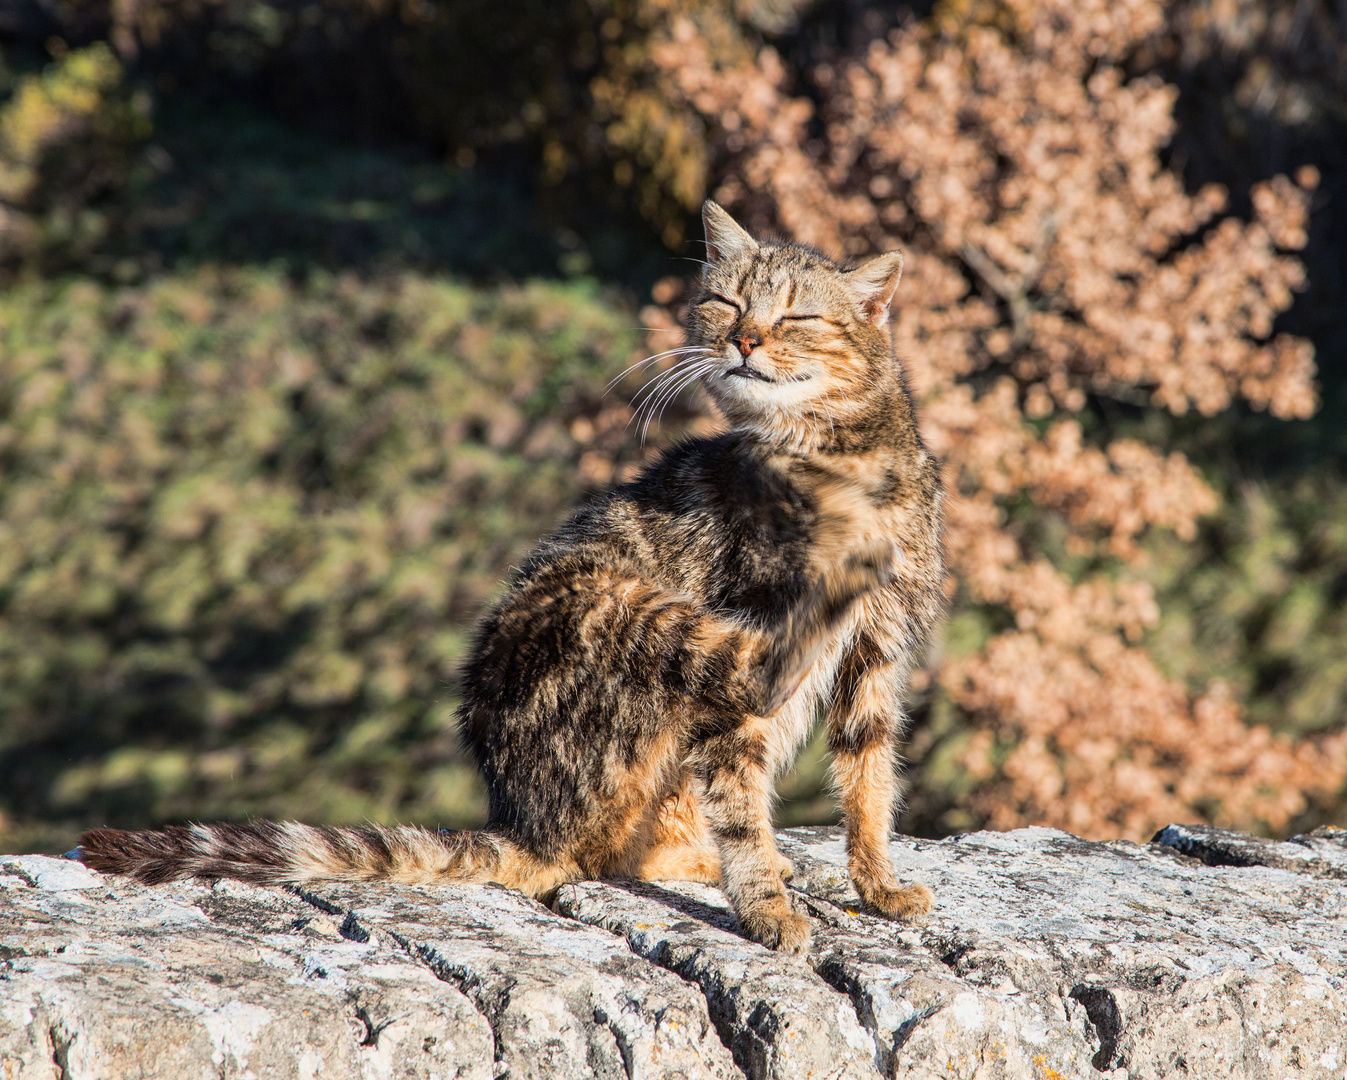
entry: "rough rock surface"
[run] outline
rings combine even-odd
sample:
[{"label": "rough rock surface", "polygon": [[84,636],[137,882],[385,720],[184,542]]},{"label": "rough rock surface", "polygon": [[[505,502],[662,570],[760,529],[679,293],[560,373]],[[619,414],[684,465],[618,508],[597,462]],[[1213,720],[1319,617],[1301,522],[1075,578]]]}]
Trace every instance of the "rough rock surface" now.
[{"label": "rough rock surface", "polygon": [[142,888],[65,861],[38,856],[0,857],[0,1078],[7,1080],[382,1077],[927,1077],[1332,1078],[1347,1077],[1347,830],[1327,830],[1281,843],[1198,826],[1169,826],[1149,844],[1087,842],[1051,829],[972,834],[937,842],[896,839],[892,851],[902,873],[935,889],[937,905],[926,925],[906,928],[862,913],[847,881],[841,836],[831,828],[782,832],[781,848],[796,863],[795,900],[814,918],[814,943],[807,957],[780,957],[742,938],[719,890],[689,884],[585,883],[561,889],[552,910],[495,887],[320,886],[293,892],[220,882]]}]

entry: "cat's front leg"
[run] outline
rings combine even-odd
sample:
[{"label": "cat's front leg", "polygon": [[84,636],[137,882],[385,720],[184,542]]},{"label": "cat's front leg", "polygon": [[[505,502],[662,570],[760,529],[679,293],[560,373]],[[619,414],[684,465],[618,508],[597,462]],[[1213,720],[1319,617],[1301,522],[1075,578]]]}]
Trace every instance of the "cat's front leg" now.
[{"label": "cat's front leg", "polygon": [[782,858],[775,847],[770,812],[772,781],[771,772],[770,721],[749,715],[741,722],[700,742],[692,757],[700,782],[702,807],[720,851],[723,888],[734,908],[747,937],[768,947],[787,953],[802,953],[808,949],[810,930],[808,916],[794,910],[783,881]]},{"label": "cat's front leg", "polygon": [[841,795],[850,877],[866,906],[893,919],[914,920],[926,916],[933,904],[932,892],[922,884],[900,885],[892,866],[888,845],[897,799],[895,744],[903,718],[899,696],[906,665],[885,658],[884,651],[864,631],[843,657],[827,722],[827,732],[834,776]]}]

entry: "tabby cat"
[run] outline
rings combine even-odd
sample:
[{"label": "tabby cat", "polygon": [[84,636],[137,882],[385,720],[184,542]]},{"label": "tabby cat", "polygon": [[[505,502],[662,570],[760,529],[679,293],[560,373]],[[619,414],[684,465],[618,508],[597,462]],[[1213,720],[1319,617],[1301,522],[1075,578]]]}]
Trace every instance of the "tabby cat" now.
[{"label": "tabby cat", "polygon": [[327,879],[419,883],[495,881],[544,899],[569,880],[618,877],[720,883],[749,938],[788,953],[806,949],[811,931],[783,885],[792,867],[775,849],[770,817],[774,778],[791,761],[821,703],[845,819],[850,876],[868,908],[895,918],[920,917],[933,902],[926,886],[897,883],[887,845],[896,804],[894,744],[904,721],[900,700],[907,673],[941,606],[940,491],[937,466],[919,439],[914,406],[886,329],[903,257],[895,251],[848,272],[811,248],[787,242],[757,242],[714,202],[703,207],[709,257],[687,320],[687,342],[672,378],[699,379],[728,422],[727,433],[676,445],[633,480],[598,498],[540,545],[481,625],[463,676],[462,730],[489,792],[489,820],[483,831],[444,833],[412,828],[333,828],[269,822],[171,827],[159,832],[90,831],[79,841],[86,864],[153,882],[191,875],[285,884]]}]

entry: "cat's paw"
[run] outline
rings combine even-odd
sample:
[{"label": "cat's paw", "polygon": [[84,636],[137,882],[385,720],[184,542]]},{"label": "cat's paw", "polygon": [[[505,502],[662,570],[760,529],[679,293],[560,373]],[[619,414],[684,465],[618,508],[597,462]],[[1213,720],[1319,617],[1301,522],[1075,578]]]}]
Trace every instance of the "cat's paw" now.
[{"label": "cat's paw", "polygon": [[914,922],[925,918],[932,909],[934,899],[931,890],[921,883],[898,887],[891,887],[883,885],[864,885],[856,884],[866,907],[891,919]]},{"label": "cat's paw", "polygon": [[777,852],[775,855],[775,868],[780,877],[784,881],[789,881],[794,877],[795,871],[793,864],[789,859]]},{"label": "cat's paw", "polygon": [[741,927],[748,938],[776,951],[791,954],[801,954],[807,951],[811,934],[810,923],[808,917],[791,909],[787,900],[783,896],[779,902],[739,913]]}]

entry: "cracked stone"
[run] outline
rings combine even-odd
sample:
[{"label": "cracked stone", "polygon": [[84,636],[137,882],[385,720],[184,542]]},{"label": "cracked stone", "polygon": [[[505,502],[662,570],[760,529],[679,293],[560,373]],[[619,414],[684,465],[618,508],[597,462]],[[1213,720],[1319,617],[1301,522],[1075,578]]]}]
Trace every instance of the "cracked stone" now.
[{"label": "cracked stone", "polygon": [[585,924],[603,927],[622,938],[634,953],[696,986],[704,995],[714,1023],[739,1068],[753,1080],[804,1080],[809,1077],[857,1078],[875,1076],[873,1040],[860,1023],[850,1002],[816,974],[805,959],[773,953],[739,936],[734,916],[720,890],[691,883],[669,884],[587,882],[562,887],[556,902],[558,911]]},{"label": "cracked stone", "polygon": [[[71,863],[64,866],[89,875],[81,887],[71,887],[60,860],[27,861],[26,874],[15,861],[0,861],[0,1066],[0,1076],[26,1079],[107,1080],[124,1077],[234,1077],[453,1078],[488,1080],[494,1075],[491,1028],[466,996],[441,984],[430,971],[397,951],[312,933],[316,910],[288,892],[234,883],[182,883],[150,889],[99,876]],[[371,1040],[362,1015],[380,1027],[379,1039]]]},{"label": "cracked stone", "polygon": [[443,982],[466,995],[489,1024],[494,1036],[496,1058],[512,1078],[602,1077],[727,1078],[738,1075],[709,1018],[705,998],[680,978],[639,958],[613,935],[555,914],[539,904],[500,887],[315,886],[304,895],[346,915],[344,934],[366,933],[395,942]]},{"label": "cracked stone", "polygon": [[552,910],[496,886],[322,885],[296,892],[224,882],[143,887],[43,856],[0,857],[0,1075],[8,1078],[371,1077],[674,1077],[1156,1078],[1171,1076],[1342,1079],[1347,1064],[1347,831],[1326,830],[1280,843],[1204,827],[1174,825],[1148,843],[1092,843],[1048,828],[974,834],[937,841],[895,839],[891,849],[901,877],[932,886],[937,905],[924,926],[903,926],[865,914],[848,880],[838,829],[789,829],[778,840],[797,868],[791,894],[815,925],[808,956],[782,957],[743,939],[720,891],[691,883],[584,882],[561,889]]}]

